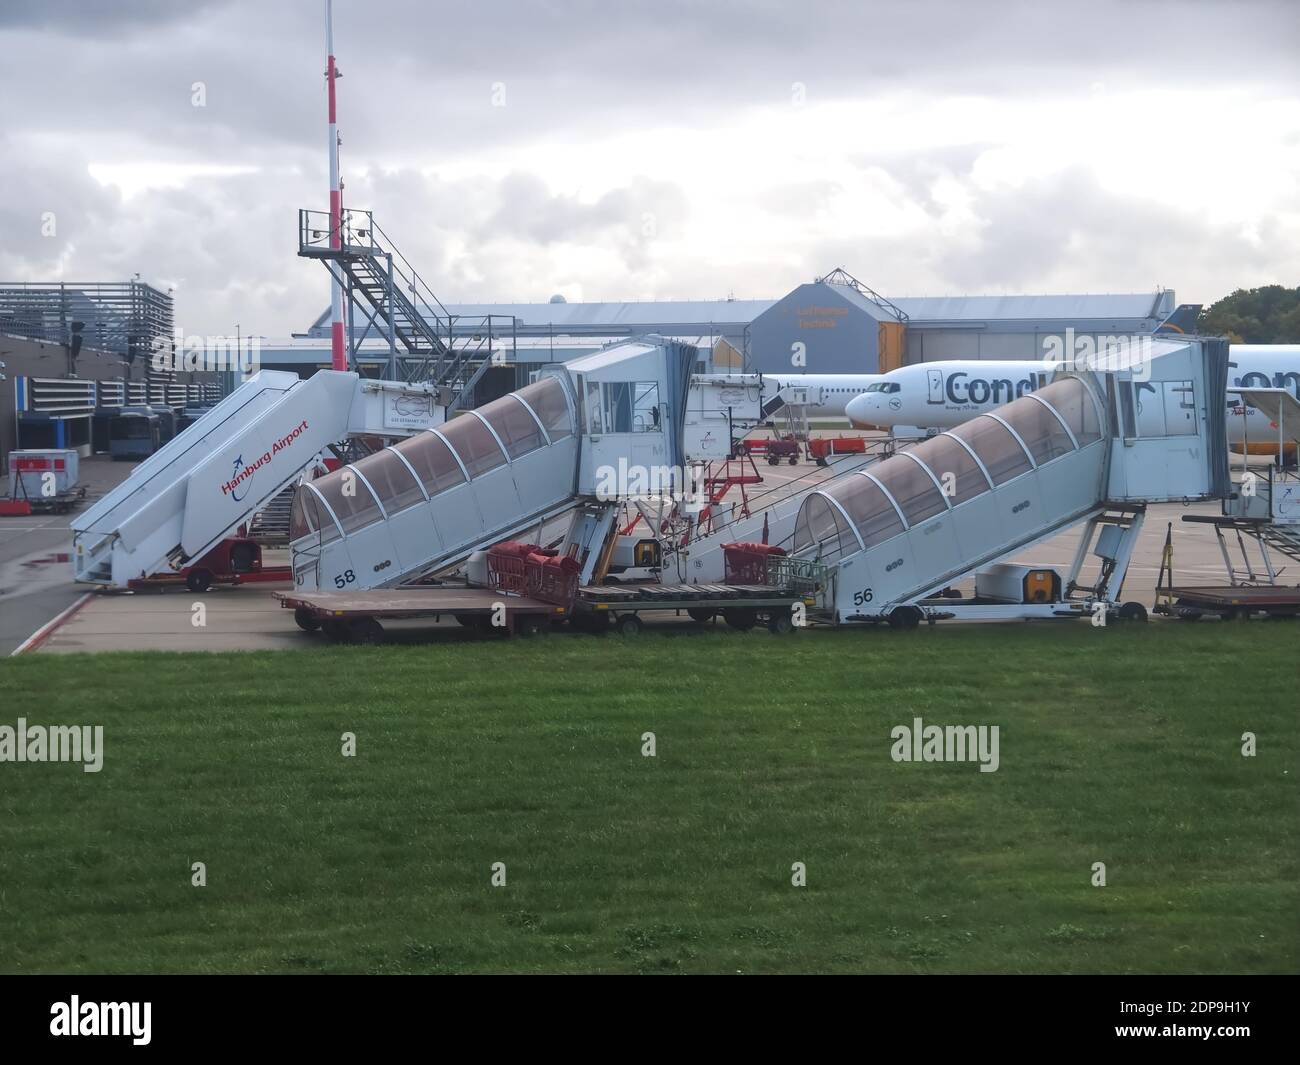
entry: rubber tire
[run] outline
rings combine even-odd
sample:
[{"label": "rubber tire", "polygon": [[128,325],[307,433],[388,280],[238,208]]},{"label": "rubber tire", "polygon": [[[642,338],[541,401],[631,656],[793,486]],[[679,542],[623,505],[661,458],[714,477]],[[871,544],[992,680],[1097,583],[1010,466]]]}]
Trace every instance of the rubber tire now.
[{"label": "rubber tire", "polygon": [[378,620],[370,617],[363,617],[351,621],[348,626],[349,642],[364,645],[376,645],[384,643],[386,635],[382,625]]},{"label": "rubber tire", "polygon": [[334,619],[328,619],[322,622],[321,629],[324,634],[332,643],[350,643],[352,637],[350,627],[344,622]]},{"label": "rubber tire", "polygon": [[777,466],[779,463],[779,457],[773,455],[767,457],[767,464],[770,466]]},{"label": "rubber tire", "polygon": [[1129,601],[1120,606],[1116,615],[1118,620],[1144,623],[1148,622],[1148,613],[1144,605],[1135,601]]},{"label": "rubber tire", "polygon": [[544,635],[549,632],[549,618],[542,615],[522,615],[517,618],[515,625],[515,635],[526,638]]},{"label": "rubber tire", "polygon": [[694,621],[702,623],[711,622],[716,615],[716,611],[712,608],[695,607],[686,609],[688,616]]},{"label": "rubber tire", "polygon": [[783,611],[772,614],[768,621],[767,626],[770,632],[775,635],[789,635],[796,631],[790,611]]},{"label": "rubber tire", "polygon": [[797,465],[798,461],[798,455],[793,455],[788,458],[788,463],[791,467]]},{"label": "rubber tire", "polygon": [[916,629],[923,618],[923,614],[918,608],[909,606],[902,606],[894,609],[888,616],[888,623],[893,630],[902,631]]},{"label": "rubber tire", "polygon": [[571,624],[576,630],[589,635],[605,635],[610,628],[611,618],[608,612],[602,611],[576,613],[571,619]]},{"label": "rubber tire", "polygon": [[643,631],[644,624],[637,614],[623,614],[617,618],[616,627],[619,634],[625,637],[636,637]]},{"label": "rubber tire", "polygon": [[724,620],[728,626],[737,631],[748,632],[757,624],[757,612],[754,608],[737,607],[733,608],[726,608],[722,611]]},{"label": "rubber tire", "polygon": [[205,568],[190,570],[185,579],[186,586],[192,593],[201,594],[209,590],[212,584],[213,574]]},{"label": "rubber tire", "polygon": [[822,467],[826,467],[828,463],[827,459],[823,457],[818,457],[815,461],[817,466]]},{"label": "rubber tire", "polygon": [[297,607],[294,612],[294,618],[295,622],[300,629],[306,632],[315,632],[321,629],[321,621],[306,608],[302,607]]}]

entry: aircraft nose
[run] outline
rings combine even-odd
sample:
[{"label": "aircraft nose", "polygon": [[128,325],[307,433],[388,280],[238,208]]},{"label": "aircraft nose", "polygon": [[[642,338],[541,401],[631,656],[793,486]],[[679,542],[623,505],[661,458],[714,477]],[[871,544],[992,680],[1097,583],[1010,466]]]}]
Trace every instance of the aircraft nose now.
[{"label": "aircraft nose", "polygon": [[871,421],[872,412],[876,409],[871,397],[865,394],[852,398],[846,405],[846,414],[852,426],[861,429],[874,429],[878,427]]}]

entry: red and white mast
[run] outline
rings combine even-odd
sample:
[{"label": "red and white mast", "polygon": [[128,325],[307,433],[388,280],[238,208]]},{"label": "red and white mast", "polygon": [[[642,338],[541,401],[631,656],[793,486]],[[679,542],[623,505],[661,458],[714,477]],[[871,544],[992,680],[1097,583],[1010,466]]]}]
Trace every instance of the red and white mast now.
[{"label": "red and white mast", "polygon": [[[334,250],[341,249],[342,215],[336,101],[336,79],[338,75],[334,54],[332,30],[332,0],[326,0],[326,23],[329,173],[330,247]],[[344,336],[343,289],[336,275],[331,284],[331,347],[332,369],[346,371],[348,367]]]}]

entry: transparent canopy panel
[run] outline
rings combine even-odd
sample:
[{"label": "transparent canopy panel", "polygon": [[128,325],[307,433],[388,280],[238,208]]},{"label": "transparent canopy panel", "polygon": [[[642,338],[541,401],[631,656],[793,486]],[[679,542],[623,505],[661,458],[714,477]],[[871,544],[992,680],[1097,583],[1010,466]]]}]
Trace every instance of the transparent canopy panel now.
[{"label": "transparent canopy panel", "polygon": [[902,520],[888,497],[877,484],[862,473],[855,473],[844,478],[842,482],[828,486],[824,491],[841,504],[850,519],[856,526],[864,545],[868,548],[889,538],[904,530]]},{"label": "transparent canopy panel", "polygon": [[361,459],[352,465],[370,483],[383,505],[386,512],[391,515],[424,501],[424,495],[412,473],[396,454],[386,448]]},{"label": "transparent canopy panel", "polygon": [[434,431],[427,430],[393,446],[412,466],[430,497],[465,482],[466,478],[447,443]]},{"label": "transparent canopy panel", "polygon": [[338,519],[346,535],[379,520],[382,516],[377,500],[363,481],[348,467],[344,467],[312,482],[311,486],[318,491]]},{"label": "transparent canopy panel", "polygon": [[907,453],[923,462],[937,478],[949,497],[951,504],[955,506],[989,490],[992,486],[970,452],[948,434],[942,434],[924,441],[913,448]]},{"label": "transparent canopy panel", "polygon": [[537,415],[552,442],[573,435],[574,427],[565,390],[559,380],[553,376],[545,376],[537,381],[519,390],[515,394],[525,401]]},{"label": "transparent canopy panel", "polygon": [[482,475],[506,463],[506,456],[485,423],[473,413],[465,413],[439,427],[439,432],[457,453],[472,479]]},{"label": "transparent canopy panel", "polygon": [[1102,438],[1102,427],[1098,405],[1089,387],[1079,378],[1070,377],[1055,381],[1034,393],[1038,398],[1048,402],[1063,419],[1074,435],[1079,447],[1083,447]]},{"label": "transparent canopy panel", "polygon": [[515,459],[543,447],[546,441],[541,428],[528,409],[510,394],[478,408],[477,412],[486,420],[501,439],[511,459]]},{"label": "transparent canopy panel", "polygon": [[860,550],[860,544],[838,509],[819,492],[814,492],[806,498],[800,509],[793,538],[793,552],[801,557],[817,559],[825,563],[831,563],[846,555]]},{"label": "transparent canopy panel", "polygon": [[1074,446],[1063,423],[1048,406],[1031,396],[1026,396],[1001,408],[996,412],[1019,436],[1029,450],[1036,465],[1040,466],[1074,450]]},{"label": "transparent canopy panel", "polygon": [[950,434],[967,443],[979,458],[987,470],[996,487],[1032,468],[1030,457],[1008,429],[995,419],[987,415],[982,415],[951,430]]},{"label": "transparent canopy panel", "polygon": [[909,527],[948,509],[943,495],[923,466],[902,454],[886,460],[872,467],[871,474],[881,483],[903,512]]}]

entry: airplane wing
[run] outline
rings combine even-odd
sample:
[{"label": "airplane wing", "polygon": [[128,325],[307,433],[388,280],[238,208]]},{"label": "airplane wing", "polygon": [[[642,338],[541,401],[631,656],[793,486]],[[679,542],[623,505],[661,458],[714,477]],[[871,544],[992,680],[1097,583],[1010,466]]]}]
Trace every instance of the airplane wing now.
[{"label": "airplane wing", "polygon": [[1236,395],[1265,414],[1278,429],[1278,433],[1282,438],[1300,443],[1300,404],[1289,390],[1284,388],[1228,388],[1229,395]]}]

